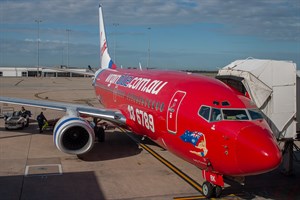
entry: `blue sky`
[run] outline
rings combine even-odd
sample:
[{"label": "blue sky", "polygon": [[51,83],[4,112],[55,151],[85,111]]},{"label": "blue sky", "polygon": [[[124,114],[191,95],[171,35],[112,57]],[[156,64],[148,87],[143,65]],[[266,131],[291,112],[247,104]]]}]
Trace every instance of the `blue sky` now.
[{"label": "blue sky", "polygon": [[[165,69],[215,70],[224,66],[235,60],[250,57],[264,59],[287,60],[295,62],[300,70],[300,0],[233,0],[229,1],[219,0],[108,0],[99,1],[95,0],[53,0],[49,1],[33,0],[0,0],[0,66],[37,66],[37,26],[36,19],[43,20],[40,24],[39,62],[41,66],[66,65],[69,59],[69,66],[84,67],[88,65],[99,67],[99,49],[98,8],[99,2],[103,5],[107,39],[111,56],[117,64],[126,67],[137,67],[140,61],[143,67],[147,65],[148,47],[150,40],[150,58],[149,67]],[[69,36],[69,56],[67,52],[68,40],[66,29],[70,29]]]}]

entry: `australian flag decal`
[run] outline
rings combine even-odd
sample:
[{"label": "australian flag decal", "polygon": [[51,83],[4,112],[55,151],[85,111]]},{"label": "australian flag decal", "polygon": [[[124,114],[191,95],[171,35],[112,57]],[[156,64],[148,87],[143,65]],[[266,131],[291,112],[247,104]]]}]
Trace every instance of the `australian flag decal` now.
[{"label": "australian flag decal", "polygon": [[187,142],[193,144],[195,146],[196,146],[198,142],[201,138],[202,136],[203,138],[203,134],[201,132],[197,132],[197,131],[192,132],[188,130],[186,130],[183,135],[180,136],[181,139],[185,142]]}]

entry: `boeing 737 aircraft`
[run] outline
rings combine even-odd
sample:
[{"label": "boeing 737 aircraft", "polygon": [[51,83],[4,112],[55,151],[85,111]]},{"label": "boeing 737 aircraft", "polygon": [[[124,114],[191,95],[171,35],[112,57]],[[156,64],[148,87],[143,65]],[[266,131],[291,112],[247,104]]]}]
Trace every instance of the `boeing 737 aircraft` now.
[{"label": "boeing 737 aircraft", "polygon": [[148,137],[164,148],[201,169],[205,181],[202,186],[204,195],[208,197],[215,196],[220,196],[224,183],[223,176],[240,177],[268,172],[276,168],[281,162],[281,153],[269,127],[258,109],[248,97],[216,79],[187,73],[155,70],[119,69],[110,58],[105,32],[102,7],[99,7],[100,45],[101,67],[94,75],[93,85],[98,99],[105,109],[96,108],[87,106],[45,101],[0,97],[0,102],[47,108],[65,111],[66,115],[59,120],[54,129],[54,142],[58,149],[68,154],[84,154],[92,148],[95,140],[95,135],[99,135],[103,140],[103,129],[94,127],[82,116],[89,116],[95,119],[104,119],[126,128],[136,134]]}]

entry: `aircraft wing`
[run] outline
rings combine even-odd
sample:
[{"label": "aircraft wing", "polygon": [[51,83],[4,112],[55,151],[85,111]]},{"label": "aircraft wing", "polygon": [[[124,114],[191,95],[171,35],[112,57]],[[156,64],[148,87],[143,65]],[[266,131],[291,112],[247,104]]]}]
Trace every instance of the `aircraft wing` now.
[{"label": "aircraft wing", "polygon": [[15,98],[0,96],[0,102],[5,103],[20,105],[24,105],[28,106],[44,108],[55,110],[64,111],[68,113],[82,114],[82,115],[100,118],[106,120],[119,124],[125,125],[126,119],[118,110],[106,109],[97,108],[89,106],[78,104],[65,103],[48,101],[27,99]]}]

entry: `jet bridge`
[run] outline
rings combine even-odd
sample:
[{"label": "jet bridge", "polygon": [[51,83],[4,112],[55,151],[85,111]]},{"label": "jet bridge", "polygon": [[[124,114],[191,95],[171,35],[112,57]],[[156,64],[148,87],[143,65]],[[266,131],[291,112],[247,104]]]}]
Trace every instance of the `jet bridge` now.
[{"label": "jet bridge", "polygon": [[263,113],[273,132],[277,139],[284,142],[284,156],[283,167],[285,172],[289,174],[292,172],[293,149],[300,149],[295,146],[294,141],[300,139],[299,135],[300,129],[298,121],[300,120],[300,105],[299,101],[300,95],[300,79],[297,75],[296,64],[288,61],[266,60],[249,58],[244,60],[237,60],[220,69],[216,78],[241,92],[251,99]]}]

